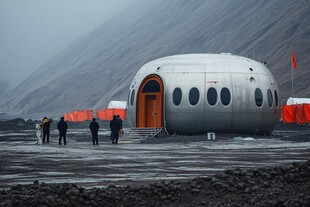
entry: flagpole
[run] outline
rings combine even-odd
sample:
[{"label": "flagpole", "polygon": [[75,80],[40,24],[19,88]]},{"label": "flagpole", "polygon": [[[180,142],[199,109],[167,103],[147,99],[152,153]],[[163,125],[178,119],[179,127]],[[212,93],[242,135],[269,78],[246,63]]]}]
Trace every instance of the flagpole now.
[{"label": "flagpole", "polygon": [[294,74],[292,73],[294,72],[293,69],[294,71],[293,66],[293,52],[291,49],[291,59],[290,57],[291,61],[291,65],[290,63],[291,67],[291,79],[292,87],[291,85],[292,89],[291,94],[292,92],[291,97],[293,98],[294,89],[293,86],[293,81],[294,83],[293,78]]},{"label": "flagpole", "polygon": [[292,51],[291,60],[291,67],[292,81],[292,98],[294,94],[294,89],[293,85],[294,81],[293,80],[294,74],[294,70],[297,69],[297,65],[295,55]]}]

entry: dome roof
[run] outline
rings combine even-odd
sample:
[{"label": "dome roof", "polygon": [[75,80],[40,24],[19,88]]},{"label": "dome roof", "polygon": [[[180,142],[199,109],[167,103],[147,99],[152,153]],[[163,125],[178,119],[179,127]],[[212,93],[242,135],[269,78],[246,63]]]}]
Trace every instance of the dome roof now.
[{"label": "dome roof", "polygon": [[136,74],[141,74],[164,73],[169,71],[162,70],[162,67],[166,65],[205,65],[208,67],[200,68],[200,71],[194,71],[197,72],[249,72],[250,69],[252,73],[258,73],[271,75],[268,69],[264,64],[248,58],[230,54],[231,53],[224,53],[220,54],[186,54],[176,55],[160,58],[149,62],[142,66],[142,68]]}]

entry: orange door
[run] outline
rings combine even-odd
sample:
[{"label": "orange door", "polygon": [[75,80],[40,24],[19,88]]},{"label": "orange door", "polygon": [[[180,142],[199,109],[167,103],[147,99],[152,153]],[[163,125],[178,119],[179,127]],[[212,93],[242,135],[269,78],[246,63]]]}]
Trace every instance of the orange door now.
[{"label": "orange door", "polygon": [[156,129],[156,117],[157,113],[156,108],[156,96],[154,95],[147,95],[146,98],[146,127],[155,127]]},{"label": "orange door", "polygon": [[142,82],[138,91],[137,98],[137,108],[136,112],[137,122],[136,126],[141,128],[145,127],[150,128],[159,128],[163,127],[163,84],[161,78],[156,75],[151,75],[147,77]]}]

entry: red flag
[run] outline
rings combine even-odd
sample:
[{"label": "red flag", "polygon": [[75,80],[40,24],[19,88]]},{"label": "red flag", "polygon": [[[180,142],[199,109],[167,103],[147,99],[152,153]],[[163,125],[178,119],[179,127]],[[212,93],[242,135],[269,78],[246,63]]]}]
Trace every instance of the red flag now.
[{"label": "red flag", "polygon": [[292,51],[291,61],[292,59],[292,64],[295,70],[296,68],[297,70],[297,65],[295,56],[293,52]]}]

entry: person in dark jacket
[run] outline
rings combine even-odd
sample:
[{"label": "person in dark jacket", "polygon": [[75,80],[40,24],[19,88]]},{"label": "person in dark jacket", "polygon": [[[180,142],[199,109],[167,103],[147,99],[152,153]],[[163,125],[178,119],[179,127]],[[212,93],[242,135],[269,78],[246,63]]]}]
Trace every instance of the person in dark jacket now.
[{"label": "person in dark jacket", "polygon": [[110,126],[112,137],[112,144],[117,144],[118,142],[119,133],[120,127],[120,123],[117,119],[116,115],[114,115],[112,120],[110,122]]},{"label": "person in dark jacket", "polygon": [[64,117],[61,117],[61,119],[58,123],[57,128],[59,131],[59,145],[63,144],[61,142],[63,137],[64,145],[66,145],[66,135],[68,127],[66,121],[64,121]]},{"label": "person in dark jacket", "polygon": [[119,136],[123,136],[124,133],[122,127],[123,127],[123,123],[121,117],[120,119],[120,115],[117,115],[116,117],[118,121],[120,126],[119,135]]},{"label": "person in dark jacket", "polygon": [[46,136],[46,141],[49,142],[50,132],[50,124],[51,120],[46,117],[44,117],[42,121],[42,124],[41,124],[43,131],[43,143],[45,143],[45,138]]},{"label": "person in dark jacket", "polygon": [[120,115],[117,115],[116,117],[120,124],[120,129],[122,129],[122,124],[123,126],[122,122],[122,118],[121,120]]},{"label": "person in dark jacket", "polygon": [[90,122],[89,129],[91,130],[92,138],[93,145],[96,145],[94,144],[98,145],[98,137],[99,125],[95,118],[93,118],[91,124]]}]

